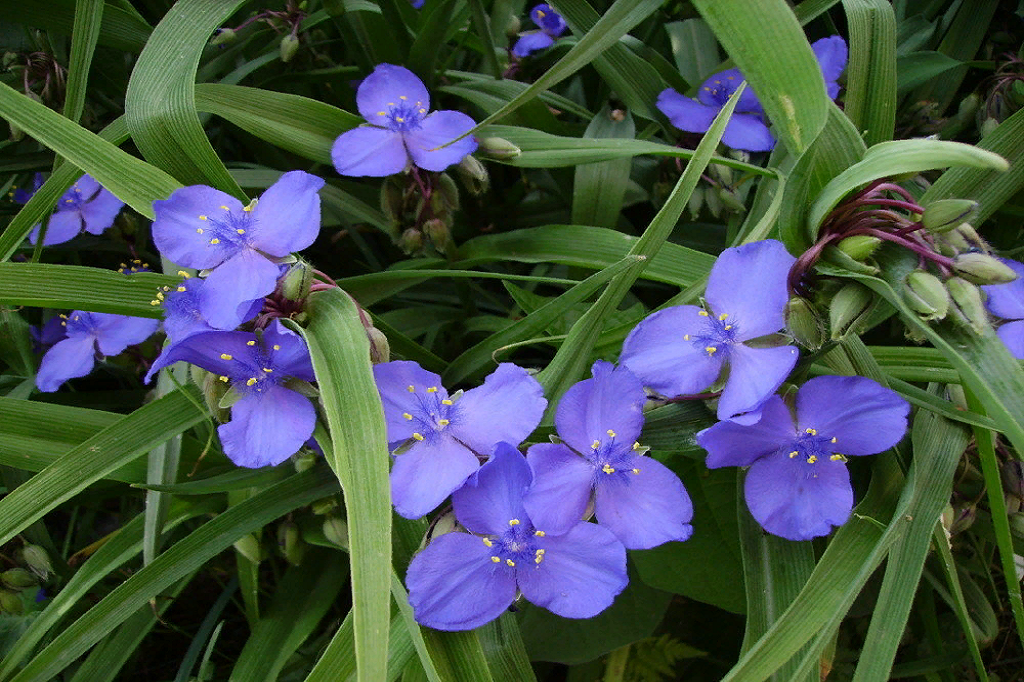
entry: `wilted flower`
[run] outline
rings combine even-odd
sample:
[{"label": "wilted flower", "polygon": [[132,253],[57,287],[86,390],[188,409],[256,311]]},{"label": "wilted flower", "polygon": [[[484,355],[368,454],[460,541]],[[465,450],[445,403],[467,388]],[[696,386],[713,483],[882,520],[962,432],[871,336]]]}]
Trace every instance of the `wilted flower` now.
[{"label": "wilted flower", "polygon": [[628,583],[624,547],[610,532],[598,525],[577,521],[561,535],[536,527],[523,506],[523,492],[531,485],[532,473],[522,456],[511,444],[498,442],[491,457],[453,497],[453,507],[459,523],[474,535],[452,531],[435,539],[411,561],[406,578],[415,617],[419,623],[440,630],[471,630],[496,618],[512,604],[520,590],[527,600],[566,618],[590,618],[607,608]]},{"label": "wilted flower", "polygon": [[[61,196],[55,211],[48,220],[46,233],[44,239],[44,245],[58,244],[69,241],[83,231],[96,235],[100,234],[111,226],[124,204],[121,200],[104,188],[89,175],[83,175]],[[22,198],[26,203],[40,185],[36,185],[31,193],[16,194],[15,201],[22,203]],[[37,224],[29,235],[30,243],[35,244],[42,226]]]},{"label": "wilted flower", "polygon": [[906,431],[909,404],[894,392],[865,377],[822,376],[809,380],[796,394],[794,416],[781,397],[773,396],[764,404],[760,421],[747,426],[724,420],[698,433],[696,442],[708,452],[707,467],[748,466],[743,495],[752,514],[765,531],[792,540],[805,540],[825,535],[848,519],[853,505],[853,492],[846,464],[847,457],[875,454],[891,447],[900,441]]},{"label": "wilted flower", "polygon": [[987,295],[986,306],[991,313],[1009,321],[998,327],[997,334],[1014,356],[1019,359],[1024,359],[1024,264],[1017,261],[1000,258],[1002,262],[1013,270],[1019,276],[1016,280],[1003,284],[982,286],[981,288]]},{"label": "wilted flower", "polygon": [[554,42],[566,29],[566,21],[545,2],[534,7],[530,12],[530,17],[541,30],[523,33],[512,48],[512,54],[518,57],[524,57],[551,46]]},{"label": "wilted flower", "polygon": [[359,113],[370,123],[345,132],[336,139],[331,150],[332,159],[337,172],[342,175],[383,177],[401,172],[410,163],[427,171],[443,171],[477,149],[477,142],[471,135],[444,147],[476,126],[471,117],[458,111],[442,110],[429,113],[430,105],[429,93],[421,80],[405,67],[381,63],[358,87],[356,100]]}]

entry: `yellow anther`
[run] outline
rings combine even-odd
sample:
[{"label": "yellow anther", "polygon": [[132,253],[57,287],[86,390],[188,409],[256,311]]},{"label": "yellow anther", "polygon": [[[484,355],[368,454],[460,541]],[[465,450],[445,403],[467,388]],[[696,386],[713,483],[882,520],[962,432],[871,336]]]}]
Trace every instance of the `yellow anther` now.
[{"label": "yellow anther", "polygon": [[816,455],[810,455],[806,460],[808,464],[813,464],[817,462],[817,458]]},{"label": "yellow anther", "polygon": [[632,446],[633,451],[641,449],[640,448],[640,443],[637,441],[636,440]]},{"label": "yellow anther", "polygon": [[638,468],[633,468],[631,473],[638,474],[640,473],[640,469]]},{"label": "yellow anther", "polygon": [[510,559],[506,559],[505,562],[509,567],[515,567],[515,565],[516,565],[514,561]]},{"label": "yellow anther", "polygon": [[408,387],[407,385],[407,391],[411,393],[412,393],[416,390],[415,389],[413,385],[409,385]]},{"label": "yellow anther", "polygon": [[724,321],[728,316],[728,314],[724,313],[723,313],[718,316],[718,320],[720,321]]},{"label": "yellow anther", "polygon": [[598,440],[594,440],[592,444],[591,445],[591,449],[598,449],[600,445],[600,443]]},{"label": "yellow anther", "polygon": [[255,385],[258,381],[258,379],[254,377],[253,378],[249,378],[246,382],[246,386],[251,386]]},{"label": "yellow anther", "polygon": [[402,415],[404,419],[408,420],[412,420],[413,418],[413,416],[409,413],[403,413]]},{"label": "yellow anther", "polygon": [[160,288],[162,288],[162,291],[167,292],[171,289],[170,288],[169,286],[164,286]]},{"label": "yellow anther", "polygon": [[705,317],[708,317],[709,315],[710,314],[706,311],[702,310],[698,312],[698,315]]},{"label": "yellow anther", "polygon": [[511,526],[515,526],[520,524],[520,520],[518,519],[510,519],[509,521],[509,525]]},{"label": "yellow anther", "polygon": [[205,231],[201,228],[197,228],[196,231],[199,234],[203,234],[204,232]]},{"label": "yellow anther", "polygon": [[243,211],[247,212],[251,212],[255,207],[256,203],[254,199],[250,204],[244,207],[243,206]]},{"label": "yellow anther", "polygon": [[493,563],[498,563],[500,562],[500,558],[497,556],[491,556],[490,558]]},{"label": "yellow anther", "polygon": [[65,314],[59,314],[59,317],[63,319],[67,319],[69,317]]},{"label": "yellow anther", "polygon": [[835,453],[830,456],[830,460],[833,461],[847,461],[847,458],[843,455],[839,453]]},{"label": "yellow anther", "polygon": [[537,17],[539,18],[543,18],[547,15],[541,10],[537,10]]},{"label": "yellow anther", "polygon": [[615,469],[608,464],[607,463],[602,466],[602,471],[607,474],[615,473]]},{"label": "yellow anther", "polygon": [[714,346],[706,346],[704,350],[710,355],[708,356],[715,354],[713,353],[717,352],[718,348]]},{"label": "yellow anther", "polygon": [[275,344],[275,345],[272,346],[273,350],[278,351],[280,350],[280,345]]},{"label": "yellow anther", "polygon": [[400,98],[398,99],[403,100],[407,100],[408,98],[408,97],[403,95],[398,97]]},{"label": "yellow anther", "polygon": [[247,347],[248,346],[255,346],[256,342],[255,340],[250,340],[246,342]]},{"label": "yellow anther", "polygon": [[187,278],[191,277],[189,273],[183,270],[178,270],[177,275],[187,279]]},{"label": "yellow anther", "polygon": [[817,433],[816,429],[812,428],[808,428],[804,431],[808,434],[813,435],[811,436],[817,435]]},{"label": "yellow anther", "polygon": [[221,375],[217,378],[221,381],[225,383],[229,381],[229,377],[225,375]]},{"label": "yellow anther", "polygon": [[220,240],[217,238],[212,238],[209,243],[213,245],[216,245],[220,243]]},{"label": "yellow anther", "polygon": [[546,550],[542,548],[536,550],[535,554],[540,555],[544,555],[546,552]]},{"label": "yellow anther", "polygon": [[543,555],[538,554],[535,558],[534,560],[536,564],[538,564],[542,563],[543,559]]},{"label": "yellow anther", "polygon": [[483,539],[482,537],[483,544],[487,547],[491,547],[493,546],[493,542],[489,539],[485,537]]},{"label": "yellow anther", "polygon": [[237,230],[236,228],[236,233],[241,235],[245,233],[245,230],[240,228],[238,228]]},{"label": "yellow anther", "polygon": [[393,106],[396,104],[393,102],[388,102],[387,105],[389,106]]},{"label": "yellow anther", "polygon": [[150,305],[155,306],[160,304],[160,301],[158,300],[152,300],[151,302],[150,300]]},{"label": "yellow anther", "polygon": [[266,373],[272,373],[274,369],[270,368],[262,368],[262,371]]},{"label": "yellow anther", "polygon": [[703,90],[711,92],[710,91],[712,90],[708,87],[704,87]]},{"label": "yellow anther", "polygon": [[724,330],[730,330],[732,329],[732,325],[725,325],[724,328]]},{"label": "yellow anther", "polygon": [[423,441],[424,437],[420,433],[416,432],[412,434],[413,438],[418,441]]},{"label": "yellow anther", "polygon": [[229,354],[225,353],[221,353],[219,357],[224,360],[232,360],[233,356]]},{"label": "yellow anther", "polygon": [[438,388],[435,386],[425,389],[429,393],[433,393],[438,391]]},{"label": "yellow anther", "polygon": [[608,429],[606,432],[609,437],[613,437],[613,439],[616,435],[617,434],[613,431],[615,430]]},{"label": "yellow anther", "polygon": [[543,537],[546,535],[545,531],[537,530],[533,534],[538,537]]},{"label": "yellow anther", "polygon": [[377,112],[378,117],[379,116],[383,116],[386,115],[386,112],[384,111],[379,111],[381,112]]},{"label": "yellow anther", "polygon": [[200,215],[199,214],[198,219],[205,221],[209,218],[205,215]]},{"label": "yellow anther", "polygon": [[798,456],[799,454],[799,452],[795,450],[789,453],[789,458],[794,458]]},{"label": "yellow anther", "polygon": [[684,334],[683,338],[685,341],[689,341],[691,338],[689,334]]},{"label": "yellow anther", "polygon": [[395,120],[398,122],[404,122],[405,119],[401,117],[395,117]]},{"label": "yellow anther", "polygon": [[441,419],[437,421],[440,426],[446,426],[450,424],[450,421],[447,419]]},{"label": "yellow anther", "polygon": [[225,205],[221,205],[218,207],[224,210],[230,210],[228,206]]},{"label": "yellow anther", "polygon": [[454,402],[449,399],[443,399],[441,402],[442,404],[451,406],[453,403]]},{"label": "yellow anther", "polygon": [[182,286],[178,286],[176,289],[177,292],[184,292],[186,291],[186,287]]},{"label": "yellow anther", "polygon": [[163,292],[159,291],[156,293],[156,297],[157,299],[162,301],[164,298]]},{"label": "yellow anther", "polygon": [[61,324],[61,326],[65,326],[65,328],[67,324],[66,321],[62,321]]},{"label": "yellow anther", "polygon": [[422,114],[426,114],[427,112],[428,111],[424,108],[420,108],[418,111]]},{"label": "yellow anther", "polygon": [[834,444],[837,443],[837,439],[838,438],[834,437],[832,438],[831,438],[830,442]]}]

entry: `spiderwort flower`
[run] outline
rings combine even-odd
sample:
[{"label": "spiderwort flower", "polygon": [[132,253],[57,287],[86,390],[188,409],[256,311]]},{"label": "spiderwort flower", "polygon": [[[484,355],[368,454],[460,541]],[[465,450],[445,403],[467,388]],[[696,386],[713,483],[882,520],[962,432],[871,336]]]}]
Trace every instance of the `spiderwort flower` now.
[{"label": "spiderwort flower", "polygon": [[522,368],[510,363],[502,363],[485,380],[483,385],[468,391],[459,397],[451,397],[442,385],[439,376],[410,361],[396,361],[375,365],[373,370],[382,401],[387,428],[389,447],[393,450],[408,442],[408,449],[397,455],[391,473],[392,498],[396,511],[403,517],[413,519],[421,517],[435,508],[479,468],[479,464],[500,440],[519,444],[537,427],[547,403],[541,385]]},{"label": "spiderwort flower", "polygon": [[784,310],[788,298],[786,277],[795,260],[777,240],[765,240],[724,250],[712,268],[705,294],[705,308],[689,305],[671,307],[652,314],[640,323],[625,340],[620,362],[634,372],[646,386],[666,397],[694,394],[711,386],[727,367],[728,373],[717,409],[718,419],[737,419],[746,412],[748,419],[756,420],[756,410],[780,385],[796,364],[798,350],[792,346],[754,347],[743,342],[777,332],[785,327]]},{"label": "spiderwort flower", "polygon": [[611,363],[598,361],[592,368],[593,378],[577,383],[566,392],[558,406],[555,422],[562,443],[532,445],[528,450],[527,459],[535,475],[534,485],[523,503],[535,523],[555,534],[564,532],[583,517],[592,499],[599,524],[607,528],[629,549],[646,549],[671,541],[684,541],[691,536],[692,503],[682,483],[676,475],[658,461],[646,456],[637,441],[644,422],[642,407],[646,399],[642,384],[634,374],[624,367],[613,369]]},{"label": "spiderwort flower", "polygon": [[[84,231],[97,236],[111,226],[124,204],[121,200],[104,188],[89,175],[83,175],[63,194],[48,222],[43,245],[61,244],[68,241]],[[29,242],[35,245],[42,225],[36,225],[29,236]],[[30,194],[20,196],[27,202],[38,186]]]},{"label": "spiderwort flower", "polygon": [[453,497],[454,512],[459,523],[475,535],[453,531],[434,539],[409,565],[406,582],[417,622],[439,630],[470,630],[496,618],[521,594],[529,601],[566,618],[590,618],[607,608],[628,583],[623,545],[609,531],[597,525],[578,521],[562,534],[554,534],[534,525],[523,505],[523,493],[531,484],[532,472],[519,452],[512,446],[503,442],[497,444],[491,457]]},{"label": "spiderwort flower", "polygon": [[991,313],[1009,321],[998,327],[997,334],[1013,355],[1019,359],[1024,359],[1024,263],[1008,259],[999,258],[1002,262],[1013,270],[1019,276],[1016,280],[1004,284],[980,286],[987,296],[986,306]]},{"label": "spiderwort flower", "polygon": [[208,186],[196,185],[178,189],[167,199],[154,202],[153,240],[162,255],[182,266],[210,270],[200,308],[203,317],[215,328],[232,329],[242,321],[255,301],[273,292],[280,272],[279,260],[312,244],[318,235],[320,224],[320,201],[317,193],[324,183],[323,179],[301,171],[292,171],[285,174],[257,200],[246,206],[232,196]]},{"label": "spiderwort flower", "polygon": [[168,347],[150,373],[182,360],[203,368],[215,374],[239,396],[231,407],[231,420],[217,428],[225,453],[236,465],[253,468],[279,464],[297,451],[312,434],[316,419],[315,409],[307,398],[287,386],[288,379],[311,381],[315,379],[307,347],[299,335],[283,326],[280,320],[274,320],[260,337],[253,333],[236,331],[217,331],[194,334]]},{"label": "spiderwort flower", "polygon": [[447,146],[443,146],[466,133],[476,125],[472,118],[458,111],[442,110],[429,113],[430,105],[429,93],[421,80],[405,67],[382,63],[357,87],[357,111],[370,123],[345,132],[332,145],[332,159],[337,172],[342,175],[383,177],[401,172],[409,163],[428,171],[441,171],[458,162],[478,148],[475,138],[468,136]]},{"label": "spiderwort flower", "polygon": [[530,12],[530,17],[540,30],[522,34],[511,50],[513,55],[521,58],[551,46],[554,42],[566,29],[566,21],[545,2],[534,7]]},{"label": "spiderwort flower", "polygon": [[[656,105],[661,112],[667,116],[674,126],[687,132],[700,133],[706,132],[717,115],[744,79],[741,72],[734,68],[714,75],[701,84],[696,100],[684,96],[669,87],[659,94]],[[763,108],[753,90],[748,87],[741,96],[732,116],[723,133],[722,142],[730,148],[756,152],[774,149],[775,139],[766,124]],[[847,47],[845,42],[838,34],[817,41],[811,46],[822,70],[829,96],[834,100],[840,90],[837,81],[845,67],[847,59]]]},{"label": "spiderwort flower", "polygon": [[870,379],[859,377],[822,376],[809,380],[796,394],[794,416],[781,398],[775,395],[765,403],[760,421],[750,426],[724,420],[698,433],[696,442],[708,451],[707,466],[712,469],[727,466],[748,466],[743,495],[754,518],[769,533],[792,540],[805,540],[825,535],[848,519],[853,505],[853,493],[846,464],[847,457],[875,454],[891,447],[900,441],[906,431],[909,406],[900,396]]},{"label": "spiderwort flower", "polygon": [[67,380],[88,375],[94,367],[97,353],[101,356],[118,355],[131,345],[141,343],[155,332],[159,324],[159,320],[77,310],[60,317],[67,337],[54,344],[43,357],[36,378],[36,385],[42,392],[54,392]]},{"label": "spiderwort flower", "polygon": [[44,183],[44,175],[38,171],[33,177],[33,182],[31,188],[27,189],[21,188],[15,188],[10,194],[11,199],[18,204],[24,205],[30,200]]}]

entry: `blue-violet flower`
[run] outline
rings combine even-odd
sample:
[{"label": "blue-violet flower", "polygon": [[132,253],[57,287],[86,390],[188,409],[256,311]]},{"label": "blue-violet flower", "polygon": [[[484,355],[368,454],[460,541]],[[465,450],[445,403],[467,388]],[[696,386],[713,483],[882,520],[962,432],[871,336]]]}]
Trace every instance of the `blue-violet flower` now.
[{"label": "blue-violet flower", "polygon": [[406,443],[408,447],[396,457],[390,476],[393,503],[397,512],[405,518],[415,519],[427,514],[464,483],[500,441],[518,444],[536,428],[547,404],[540,384],[522,368],[510,363],[502,363],[485,380],[484,384],[459,396],[450,396],[441,383],[440,377],[410,361],[395,361],[375,365],[373,370],[382,401],[387,428],[389,447],[393,450]]},{"label": "blue-violet flower", "polygon": [[390,64],[381,64],[357,87],[357,111],[370,123],[342,133],[334,142],[331,153],[335,168],[340,175],[383,177],[401,172],[410,163],[427,171],[441,171],[458,162],[478,148],[474,136],[468,136],[447,146],[443,146],[468,132],[476,125],[472,118],[458,111],[440,110],[429,114],[430,104],[429,93],[421,80],[407,68]]},{"label": "blue-violet flower", "polygon": [[825,535],[848,519],[853,508],[853,492],[846,464],[847,457],[875,454],[893,446],[901,440],[907,428],[908,403],[894,392],[865,377],[822,376],[809,380],[795,395],[795,417],[781,397],[774,396],[765,403],[760,421],[750,426],[724,420],[698,433],[696,442],[708,452],[707,467],[749,466],[744,487],[745,500],[754,518],[769,533],[792,540],[805,540]]},{"label": "blue-violet flower", "polygon": [[533,53],[550,47],[554,42],[565,30],[567,26],[563,18],[546,3],[542,3],[532,8],[530,12],[530,17],[541,30],[523,33],[512,48],[512,54],[517,57],[525,57]]},{"label": "blue-violet flower", "polygon": [[785,327],[784,308],[788,299],[786,280],[788,272],[795,260],[778,240],[765,240],[724,250],[712,268],[705,293],[705,308],[689,305],[671,307],[652,314],[640,323],[625,339],[620,362],[636,374],[644,384],[663,396],[672,397],[697,393],[710,387],[727,368],[727,376],[717,409],[718,419],[736,419],[745,413],[748,420],[756,420],[758,407],[781,385],[796,363],[798,352],[793,346],[754,347],[743,342],[778,332]]},{"label": "blue-violet flower", "polygon": [[1024,263],[1008,259],[999,259],[1017,273],[1018,279],[1004,284],[985,285],[980,288],[987,294],[986,306],[991,313],[1009,321],[998,327],[997,334],[1013,355],[1019,359],[1024,359]]},{"label": "blue-violet flower", "polygon": [[607,608],[628,583],[624,546],[605,528],[579,520],[562,534],[553,534],[534,524],[523,506],[523,493],[530,485],[532,477],[529,466],[513,445],[498,442],[491,457],[453,497],[454,513],[460,524],[475,535],[453,531],[434,539],[409,565],[406,581],[416,621],[439,630],[469,630],[497,618],[515,600],[519,591],[529,601],[566,618],[590,618]]},{"label": "blue-violet flower", "polygon": [[[69,241],[84,230],[90,234],[99,235],[113,224],[124,203],[113,194],[104,188],[89,175],[83,175],[63,194],[57,205],[56,210],[48,220],[46,233],[44,239],[44,245],[60,244]],[[29,235],[30,243],[35,244],[42,226],[37,224]],[[31,194],[14,197],[17,202],[22,197],[27,201]],[[32,194],[39,188],[35,187]]]}]

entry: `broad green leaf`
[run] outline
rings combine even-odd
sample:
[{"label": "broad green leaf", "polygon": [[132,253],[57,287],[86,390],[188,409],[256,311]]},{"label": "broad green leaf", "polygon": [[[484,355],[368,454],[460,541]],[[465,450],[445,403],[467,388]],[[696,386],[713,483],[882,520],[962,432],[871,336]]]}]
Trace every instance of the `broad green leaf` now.
[{"label": "broad green leaf", "polygon": [[33,263],[0,263],[0,304],[23,306],[34,306],[58,309],[74,309],[150,318],[161,318],[163,310],[161,306],[151,304],[161,287],[177,285],[181,277],[149,273],[139,273],[131,275],[90,267]]},{"label": "broad green leaf", "polygon": [[705,21],[697,18],[681,21],[665,23],[664,27],[670,38],[672,54],[678,70],[691,87],[696,86],[715,72],[721,62],[719,55],[717,40]]},{"label": "broad green leaf", "polygon": [[897,57],[897,91],[902,94],[913,88],[942,75],[955,68],[961,66],[961,62],[941,53],[932,51],[920,51]]},{"label": "broad green leaf", "polygon": [[[624,198],[632,164],[628,158],[594,164],[581,165],[576,167],[572,201],[572,220],[574,224],[613,228],[617,225]],[[607,104],[591,121],[584,134],[584,138],[613,139],[633,139],[635,135],[635,123],[627,110],[612,110]]]},{"label": "broad green leaf", "polygon": [[850,32],[849,60],[845,73],[846,84],[845,111],[858,130],[864,131],[864,142],[869,145],[893,139],[896,113],[896,21],[892,5],[884,0],[843,0]]}]

